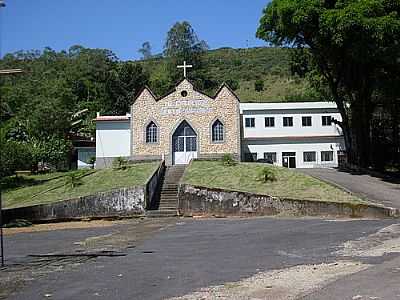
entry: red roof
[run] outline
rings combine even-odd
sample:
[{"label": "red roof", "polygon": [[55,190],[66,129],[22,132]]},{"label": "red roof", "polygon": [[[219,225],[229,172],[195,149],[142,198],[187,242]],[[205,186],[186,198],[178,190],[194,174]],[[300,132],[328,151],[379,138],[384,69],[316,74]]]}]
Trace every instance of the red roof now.
[{"label": "red roof", "polygon": [[130,116],[126,116],[126,115],[124,116],[99,116],[95,119],[93,120],[98,121],[126,121],[130,120]]}]

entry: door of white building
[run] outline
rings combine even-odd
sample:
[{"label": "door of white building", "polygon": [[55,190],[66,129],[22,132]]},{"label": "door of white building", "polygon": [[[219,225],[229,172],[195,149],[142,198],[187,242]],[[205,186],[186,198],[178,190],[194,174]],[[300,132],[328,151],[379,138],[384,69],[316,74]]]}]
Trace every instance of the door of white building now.
[{"label": "door of white building", "polygon": [[172,138],[173,162],[173,164],[188,164],[192,159],[197,158],[197,135],[193,128],[184,120],[178,127],[175,131]]},{"label": "door of white building", "polygon": [[296,153],[294,152],[283,152],[282,155],[282,166],[288,168],[296,168]]}]

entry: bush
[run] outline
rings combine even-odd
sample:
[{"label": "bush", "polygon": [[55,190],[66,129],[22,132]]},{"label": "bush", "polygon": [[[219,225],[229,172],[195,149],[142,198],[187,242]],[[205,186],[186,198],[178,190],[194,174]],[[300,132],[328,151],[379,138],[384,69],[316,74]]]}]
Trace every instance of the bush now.
[{"label": "bush", "polygon": [[94,169],[95,161],[96,163],[96,158],[97,157],[94,156],[90,157],[88,162],[91,166],[91,169]]},{"label": "bush", "polygon": [[255,81],[254,86],[255,91],[260,92],[264,90],[264,81],[259,79]]},{"label": "bush", "polygon": [[31,159],[31,154],[26,144],[18,142],[12,141],[6,141],[2,140],[0,144],[0,177],[8,176],[14,174],[16,170],[23,170],[30,169]]},{"label": "bush", "polygon": [[274,171],[271,167],[263,167],[259,172],[258,177],[260,181],[266,182],[270,181],[272,182],[277,180],[276,175]]},{"label": "bush", "polygon": [[128,164],[128,160],[123,157],[116,157],[113,161],[113,169],[126,169]]},{"label": "bush", "polygon": [[222,158],[222,161],[223,165],[228,166],[233,166],[237,164],[237,162],[233,157],[231,154],[224,154]]},{"label": "bush", "polygon": [[73,189],[78,186],[82,184],[82,179],[81,181],[82,173],[83,172],[78,171],[76,172],[72,172],[68,173],[65,177],[65,182],[64,184],[67,189]]}]

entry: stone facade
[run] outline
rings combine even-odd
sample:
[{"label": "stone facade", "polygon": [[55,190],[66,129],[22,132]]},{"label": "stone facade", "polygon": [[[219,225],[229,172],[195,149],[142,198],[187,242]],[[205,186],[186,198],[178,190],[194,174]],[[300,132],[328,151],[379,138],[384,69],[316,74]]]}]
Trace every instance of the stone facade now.
[{"label": "stone facade", "polygon": [[[161,98],[156,98],[149,88],[145,87],[131,106],[132,159],[159,158],[163,156],[167,164],[172,164],[172,136],[181,122],[186,121],[197,134],[197,158],[219,156],[225,153],[230,153],[240,159],[240,118],[239,99],[226,84],[222,85],[214,97],[208,96],[196,90],[190,82],[185,79],[178,84],[173,92]],[[224,126],[224,140],[220,142],[212,142],[211,127],[215,120],[219,120]],[[158,129],[158,141],[154,143],[146,143],[146,128],[150,122],[154,122]]]}]

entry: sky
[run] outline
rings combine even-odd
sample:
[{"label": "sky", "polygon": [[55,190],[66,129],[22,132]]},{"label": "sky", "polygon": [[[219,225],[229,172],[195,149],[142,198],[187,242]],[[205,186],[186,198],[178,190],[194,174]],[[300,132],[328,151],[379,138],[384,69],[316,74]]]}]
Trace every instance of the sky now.
[{"label": "sky", "polygon": [[192,26],[200,39],[206,40],[211,49],[223,47],[241,48],[267,45],[254,36],[263,10],[269,0],[144,0],[140,1],[134,0],[69,0],[5,0],[6,7],[0,9],[0,29],[1,55],[20,50],[42,49],[46,46],[58,51],[66,49],[73,45],[80,45],[91,48],[104,48],[112,50],[121,60],[140,59],[138,51],[144,41],[149,41],[152,47],[153,54],[162,52],[168,30],[178,21],[188,21]]}]

